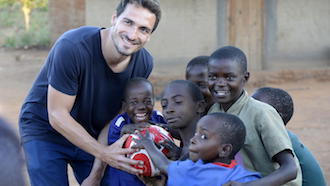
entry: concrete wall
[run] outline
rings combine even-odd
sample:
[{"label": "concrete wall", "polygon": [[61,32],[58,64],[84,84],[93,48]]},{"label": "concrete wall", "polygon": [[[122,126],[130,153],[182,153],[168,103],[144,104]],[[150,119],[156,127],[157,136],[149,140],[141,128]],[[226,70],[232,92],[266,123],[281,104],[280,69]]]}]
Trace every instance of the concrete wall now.
[{"label": "concrete wall", "polygon": [[[257,53],[262,61],[255,64],[252,63],[250,69],[272,69],[323,67],[330,66],[330,0],[264,0],[264,14],[257,14],[264,17],[264,33],[260,34],[264,38],[256,38],[263,41],[263,49],[262,54]],[[231,42],[229,38],[235,29],[230,29],[230,16],[236,16],[229,11],[232,5],[239,4],[244,4],[243,0],[238,0],[234,1],[228,0],[161,0],[163,15],[162,19],[150,42],[146,46],[152,53],[155,58],[155,64],[163,64],[167,63],[186,64],[188,60],[198,55],[207,55],[220,46],[226,45]],[[63,3],[62,9],[64,10],[71,8],[82,11],[82,6],[76,7],[79,3],[85,1],[85,10],[84,15],[85,25],[91,25],[107,27],[110,25],[111,16],[114,11],[119,0],[73,0],[76,6],[72,6],[65,1],[61,0],[58,1],[50,0],[58,5]],[[58,11],[53,12],[52,16],[56,16],[56,25],[53,29],[60,28],[63,21],[69,21],[80,24],[81,20],[77,19],[81,13],[73,11],[73,15],[63,14],[61,8],[57,8]],[[236,32],[237,43],[246,40],[246,37],[252,37],[244,35],[244,27],[240,32]],[[248,54],[255,55],[253,51],[248,52]],[[247,6],[252,9],[256,6]]]},{"label": "concrete wall", "polygon": [[67,30],[78,27],[84,25],[85,25],[85,0],[49,0],[49,19],[51,36],[51,40],[54,42],[61,34]]},{"label": "concrete wall", "polygon": [[[153,35],[150,41],[145,47],[153,54],[156,63],[186,63],[192,58],[198,55],[208,55],[217,48],[217,0],[161,0],[162,16],[159,26]],[[86,0],[86,24],[100,26],[109,27],[111,16],[116,7],[118,1],[100,0],[96,1],[92,0]]]},{"label": "concrete wall", "polygon": [[267,0],[266,3],[268,7],[266,9],[267,14],[266,29],[267,64],[268,68],[282,68],[299,67],[303,68],[308,67],[321,67],[330,65],[330,1],[328,0]]}]

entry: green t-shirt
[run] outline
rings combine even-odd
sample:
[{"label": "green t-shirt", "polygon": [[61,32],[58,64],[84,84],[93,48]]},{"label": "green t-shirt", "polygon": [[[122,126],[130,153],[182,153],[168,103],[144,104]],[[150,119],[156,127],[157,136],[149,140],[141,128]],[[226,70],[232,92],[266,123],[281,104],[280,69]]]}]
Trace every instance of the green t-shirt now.
[{"label": "green t-shirt", "polygon": [[[278,163],[272,161],[272,157],[283,150],[289,150],[294,154],[291,142],[289,138],[281,118],[275,109],[269,105],[251,98],[245,90],[241,96],[226,112],[238,116],[244,123],[246,127],[246,138],[245,143],[240,152],[244,162],[244,166],[250,170],[259,172],[264,176],[268,175],[273,172],[279,167]],[[301,185],[302,183],[301,172],[298,160],[294,155],[296,163],[299,170],[296,179],[286,184],[287,185]],[[220,112],[225,112],[221,105],[217,103],[210,108],[209,113]]]}]

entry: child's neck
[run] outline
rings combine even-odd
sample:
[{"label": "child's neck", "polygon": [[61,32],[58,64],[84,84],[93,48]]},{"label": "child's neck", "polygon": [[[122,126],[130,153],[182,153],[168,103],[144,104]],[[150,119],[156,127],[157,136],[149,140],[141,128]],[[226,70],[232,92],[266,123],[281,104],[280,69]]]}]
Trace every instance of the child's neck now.
[{"label": "child's neck", "polygon": [[225,111],[227,111],[239,98],[243,95],[244,91],[243,89],[241,93],[237,98],[236,98],[231,101],[232,102],[226,103],[219,103],[224,110]]},{"label": "child's neck", "polygon": [[179,132],[183,145],[183,147],[184,147],[188,148],[190,143],[190,140],[194,135],[197,123],[200,118],[201,117],[197,116],[196,117],[192,119],[189,123],[188,125],[187,123],[187,127],[183,128],[180,129]]}]

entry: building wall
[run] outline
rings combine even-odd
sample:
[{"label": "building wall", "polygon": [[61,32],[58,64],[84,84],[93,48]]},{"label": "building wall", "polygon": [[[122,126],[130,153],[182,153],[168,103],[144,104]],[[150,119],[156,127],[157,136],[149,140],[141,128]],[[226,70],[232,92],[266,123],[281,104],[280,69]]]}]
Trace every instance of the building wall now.
[{"label": "building wall", "polygon": [[[153,35],[150,41],[145,47],[153,54],[156,63],[186,63],[192,58],[198,55],[208,55],[217,48],[217,1],[215,0],[161,0],[162,16],[159,26]],[[106,27],[110,26],[111,15],[115,9],[118,1],[101,0],[97,1],[90,0],[86,0],[86,24]]]},{"label": "building wall", "polygon": [[51,36],[51,40],[54,42],[61,34],[67,30],[78,27],[84,25],[85,25],[85,0],[49,0],[49,19]]},{"label": "building wall", "polygon": [[[329,19],[330,15],[330,0],[264,0],[264,13],[254,12],[259,16],[263,16],[264,23],[264,33],[261,33],[256,39],[262,39],[262,52],[251,51],[251,46],[244,50],[249,54],[248,58],[255,57],[261,61],[251,65],[251,69],[300,68],[321,67],[330,66],[330,23]],[[233,5],[234,1],[228,0],[161,0],[163,15],[162,19],[150,42],[146,46],[152,53],[155,59],[156,64],[161,63],[174,64],[182,63],[186,64],[188,60],[198,55],[208,55],[218,47],[232,43],[233,33],[230,16],[236,17],[239,22],[239,16],[233,15],[229,5]],[[53,40],[66,30],[82,25],[90,25],[110,27],[111,16],[114,11],[119,0],[74,0],[70,1],[58,0],[49,0],[50,4],[50,19],[52,35]],[[244,27],[238,28],[237,26],[234,45],[251,39],[251,34],[244,36]],[[235,0],[236,4],[244,4],[243,0]],[[244,44],[243,48],[249,46],[248,44]],[[257,4],[262,1],[254,0]],[[252,9],[256,6],[247,6]],[[263,39],[258,37],[263,35]],[[251,40],[249,44],[254,44]],[[250,11],[243,8],[243,10]]]},{"label": "building wall", "polygon": [[317,67],[330,66],[330,4],[330,0],[289,0],[267,0],[268,5],[267,12],[266,30],[267,64],[268,68],[288,68],[292,67],[296,68]]}]

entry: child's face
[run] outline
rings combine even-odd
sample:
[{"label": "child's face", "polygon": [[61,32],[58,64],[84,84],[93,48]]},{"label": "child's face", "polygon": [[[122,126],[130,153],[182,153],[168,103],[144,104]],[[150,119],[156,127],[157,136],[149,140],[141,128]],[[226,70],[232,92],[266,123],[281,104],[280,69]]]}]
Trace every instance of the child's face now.
[{"label": "child's face", "polygon": [[213,117],[207,116],[205,116],[199,120],[197,124],[195,135],[191,138],[189,148],[189,157],[192,161],[196,161],[199,159],[201,159],[206,162],[214,162],[218,160],[219,158],[219,150],[221,147],[221,141],[218,130],[218,126],[216,126],[217,123]]},{"label": "child's face", "polygon": [[209,61],[208,69],[209,71],[208,75],[208,79],[210,90],[215,101],[225,106],[227,105],[229,106],[237,100],[240,96],[247,81],[249,77],[249,72],[243,72],[239,63],[230,59],[216,60],[214,59]]},{"label": "child's face", "polygon": [[188,90],[188,86],[180,84],[177,84],[173,83],[175,84],[170,84],[165,90],[163,96],[161,100],[161,105],[163,110],[163,114],[166,120],[170,127],[178,129],[180,128],[184,128],[197,116],[196,112],[198,103],[194,102],[192,97]]},{"label": "child's face", "polygon": [[208,100],[212,99],[212,96],[208,86],[208,71],[207,66],[199,65],[195,65],[194,67],[193,65],[187,73],[186,79],[191,81],[195,83],[199,88],[203,94],[206,99]]},{"label": "child's face", "polygon": [[152,88],[149,83],[140,83],[133,85],[129,91],[128,91],[126,100],[125,105],[125,110],[134,123],[146,122],[149,121],[151,116],[154,104]]}]

